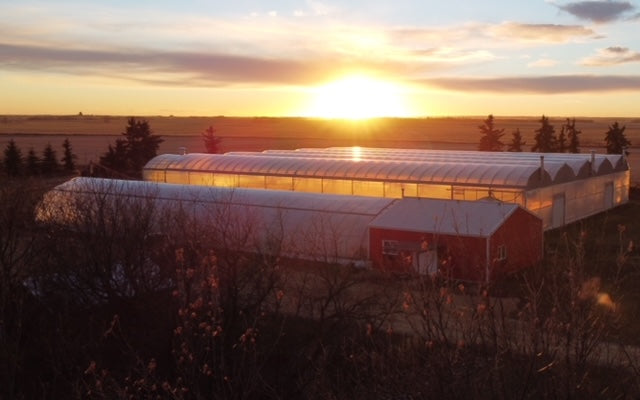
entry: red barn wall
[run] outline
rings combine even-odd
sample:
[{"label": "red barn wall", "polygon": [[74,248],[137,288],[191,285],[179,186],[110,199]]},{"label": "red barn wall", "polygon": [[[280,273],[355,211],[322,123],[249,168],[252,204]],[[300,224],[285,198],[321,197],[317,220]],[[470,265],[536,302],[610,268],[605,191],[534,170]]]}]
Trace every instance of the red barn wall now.
[{"label": "red barn wall", "polygon": [[417,248],[426,240],[429,245],[438,249],[438,254],[441,273],[456,279],[473,280],[483,280],[485,275],[486,255],[486,238],[454,236],[425,232],[415,232],[370,228],[370,254],[373,265],[379,268],[406,272],[411,269],[411,265],[403,261],[400,255],[394,258],[383,255],[382,240],[395,240],[402,243],[415,243]]},{"label": "red barn wall", "polygon": [[[543,224],[541,219],[523,209],[518,208],[492,236],[490,240],[490,247],[492,266],[492,280],[524,268],[530,267],[541,261],[543,254]],[[507,251],[507,255],[506,260],[501,261],[497,260],[498,254],[498,247],[505,244]]]},{"label": "red barn wall", "polygon": [[[412,269],[411,264],[400,256],[387,256],[383,254],[382,244],[383,240],[396,240],[402,245],[414,244],[414,248],[419,250],[425,239],[429,246],[438,248],[439,272],[452,278],[473,281],[485,281],[486,275],[487,255],[486,257],[487,238],[440,234],[429,232],[413,232],[375,228],[370,228],[370,257],[374,267],[399,271],[408,271]],[[541,260],[543,252],[543,229],[541,219],[522,209],[517,209],[497,230],[489,239],[489,247],[490,279],[496,279],[513,272],[534,265]],[[498,260],[500,245],[506,246],[506,259]]]}]

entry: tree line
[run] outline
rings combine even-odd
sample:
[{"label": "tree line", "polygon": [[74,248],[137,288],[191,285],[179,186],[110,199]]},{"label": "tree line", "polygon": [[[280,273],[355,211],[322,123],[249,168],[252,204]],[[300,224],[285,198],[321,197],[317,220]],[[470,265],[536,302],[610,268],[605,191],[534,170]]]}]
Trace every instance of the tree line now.
[{"label": "tree line", "polygon": [[4,156],[2,165],[6,173],[10,177],[25,176],[34,176],[43,175],[47,176],[62,173],[73,173],[76,169],[76,163],[77,155],[74,154],[70,140],[68,138],[63,141],[62,147],[63,149],[63,155],[60,162],[57,157],[57,153],[49,142],[39,156],[33,148],[30,148],[24,157],[21,150],[16,144],[12,138],[4,150]]},{"label": "tree line", "polygon": [[[91,163],[82,171],[84,175],[120,178],[137,179],[141,178],[144,165],[152,158],[156,156],[159,146],[165,140],[159,135],[154,134],[148,120],[130,117],[121,138],[116,139],[114,145],[109,145],[107,150],[99,159],[98,164]],[[63,173],[70,173],[77,172],[77,156],[73,151],[70,141],[67,137],[62,144],[63,152],[62,158],[58,160],[57,153],[51,144],[47,144],[40,157],[32,147],[25,156],[12,138],[4,150],[4,156],[2,164],[4,171],[8,177],[36,176],[48,176]],[[219,153],[221,138],[216,135],[216,130],[210,125],[202,134],[205,149],[207,153]]]},{"label": "tree line", "polygon": [[[90,163],[83,175],[136,179],[141,178],[144,165],[152,158],[156,156],[159,146],[165,140],[159,135],[154,134],[148,121],[131,117],[128,121],[122,136],[115,141],[99,159],[98,164]],[[46,176],[62,173],[71,173],[77,170],[76,158],[70,141],[67,137],[62,144],[63,156],[59,161],[52,145],[48,143],[40,155],[31,147],[25,156],[12,138],[4,150],[4,157],[1,164],[7,176],[12,177],[41,175]],[[577,127],[575,119],[567,118],[556,136],[556,129],[544,114],[539,121],[541,126],[535,130],[534,142],[529,151],[537,152],[580,153],[580,131]],[[526,143],[519,128],[515,129],[512,133],[511,141],[506,144],[502,141],[506,130],[496,128],[494,116],[490,114],[478,128],[481,134],[478,146],[479,151],[503,151],[518,152],[525,151]],[[621,154],[631,143],[625,135],[626,126],[621,126],[616,120],[603,135],[607,154]],[[220,139],[213,127],[209,126],[201,135],[206,153],[217,153],[221,152]]]},{"label": "tree line", "polygon": [[[580,153],[580,143],[579,136],[581,132],[576,126],[575,118],[567,118],[560,128],[560,132],[556,135],[555,127],[549,122],[549,118],[543,115],[539,121],[541,126],[535,130],[534,143],[531,147],[531,152],[556,153]],[[506,145],[502,140],[504,134],[504,128],[500,129],[496,128],[494,116],[490,114],[479,127],[481,135],[478,147],[479,151],[503,151]],[[604,134],[607,154],[621,154],[631,143],[626,137],[624,133],[626,126],[620,126],[616,120]],[[523,139],[519,127],[512,134],[511,140],[506,146],[508,152],[522,152],[526,143]]]},{"label": "tree line", "polygon": [[[152,158],[156,156],[160,143],[164,142],[160,136],[154,134],[147,120],[130,117],[128,121],[125,131],[121,133],[122,137],[116,140],[114,145],[109,145],[107,151],[100,157],[99,162],[95,165],[91,162],[83,172],[84,175],[135,179],[141,178],[144,165]],[[7,176],[12,177],[43,175],[47,176],[62,173],[69,173],[76,172],[76,164],[77,156],[73,153],[71,141],[67,138],[63,143],[63,158],[58,161],[56,152],[49,143],[45,148],[40,158],[32,147],[25,157],[12,138],[4,151],[3,166]]]}]

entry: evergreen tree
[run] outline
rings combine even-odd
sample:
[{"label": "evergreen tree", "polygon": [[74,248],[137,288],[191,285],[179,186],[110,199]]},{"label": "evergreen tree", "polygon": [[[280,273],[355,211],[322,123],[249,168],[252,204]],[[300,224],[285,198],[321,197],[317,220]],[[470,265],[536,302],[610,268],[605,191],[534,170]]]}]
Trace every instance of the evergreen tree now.
[{"label": "evergreen tree", "polygon": [[52,148],[51,144],[47,144],[43,152],[43,155],[41,163],[41,171],[45,174],[53,174],[59,171],[60,166],[58,162],[56,152]]},{"label": "evergreen tree", "polygon": [[7,145],[4,151],[4,164],[5,170],[8,176],[13,177],[17,176],[21,173],[23,161],[21,151],[18,147],[12,138]]},{"label": "evergreen tree", "polygon": [[164,141],[160,136],[153,134],[148,121],[144,120],[137,120],[133,117],[128,120],[127,128],[122,134],[124,138],[117,139],[115,147],[109,146],[108,152],[99,158],[101,165],[117,172],[133,177],[141,177],[142,167],[152,158],[156,156],[159,145]]},{"label": "evergreen tree", "polygon": [[157,155],[157,150],[159,146],[164,140],[157,135],[153,134],[148,121],[144,120],[137,120],[134,118],[130,118],[126,130],[123,134],[126,140],[127,154],[130,164],[131,173],[135,175],[141,174],[142,169],[149,160]]},{"label": "evergreen tree", "polygon": [[541,127],[535,131],[537,133],[534,137],[535,142],[530,151],[537,152],[554,152],[557,147],[557,140],[555,136],[555,130],[553,126],[549,123],[549,119],[543,115],[540,121]]},{"label": "evergreen tree", "polygon": [[620,127],[617,121],[608,129],[605,135],[606,149],[608,154],[622,154],[625,148],[629,146],[631,143],[626,137],[624,133],[626,126]]},{"label": "evergreen tree", "polygon": [[63,167],[65,171],[70,172],[74,171],[76,166],[75,165],[75,161],[77,157],[72,150],[71,143],[67,137],[64,141],[62,146],[64,150],[62,161]]},{"label": "evergreen tree", "polygon": [[575,119],[570,120],[568,117],[565,125],[569,144],[568,142],[567,152],[572,153],[579,153],[580,151],[579,135],[581,131],[576,129],[575,124]]},{"label": "evergreen tree", "polygon": [[503,151],[504,145],[500,140],[504,133],[504,129],[496,129],[494,125],[494,117],[490,114],[484,121],[483,125],[477,126],[480,130],[482,135],[479,143],[478,150],[483,151]]},{"label": "evergreen tree", "polygon": [[215,135],[216,130],[210,125],[202,135],[207,153],[211,154],[215,154],[220,152],[220,146],[221,138]]},{"label": "evergreen tree", "polygon": [[26,166],[27,174],[31,176],[38,175],[40,172],[40,160],[37,155],[34,149],[30,148],[27,155],[26,160]]},{"label": "evergreen tree", "polygon": [[129,165],[128,161],[126,141],[122,139],[117,139],[115,145],[116,146],[109,145],[107,153],[100,157],[100,165],[114,171],[119,172],[124,172],[129,169]]},{"label": "evergreen tree", "polygon": [[560,133],[558,136],[556,143],[556,147],[555,151],[559,153],[565,153],[567,150],[567,136],[565,132],[567,126],[563,125],[562,125]]},{"label": "evergreen tree", "polygon": [[512,133],[512,139],[511,143],[509,143],[508,147],[508,151],[513,152],[522,152],[523,150],[523,146],[526,145],[526,142],[522,140],[522,136],[520,131],[519,128],[515,128],[517,129]]}]

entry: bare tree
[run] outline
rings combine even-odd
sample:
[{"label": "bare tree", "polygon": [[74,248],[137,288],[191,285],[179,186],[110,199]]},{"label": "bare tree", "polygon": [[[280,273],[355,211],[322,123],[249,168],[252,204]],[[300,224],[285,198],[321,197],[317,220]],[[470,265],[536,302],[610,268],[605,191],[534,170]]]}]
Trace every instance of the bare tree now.
[{"label": "bare tree", "polygon": [[18,398],[25,394],[22,382],[26,380],[39,383],[41,377],[29,375],[32,356],[42,349],[41,344],[33,335],[32,329],[38,329],[39,315],[42,309],[42,304],[35,304],[29,285],[24,284],[36,272],[37,266],[44,260],[43,255],[38,246],[37,235],[32,215],[33,210],[40,194],[40,188],[24,182],[0,181],[0,398]]},{"label": "bare tree", "polygon": [[122,194],[121,181],[99,180],[83,192],[75,194],[60,192],[50,193],[39,209],[40,218],[45,221],[54,220],[47,228],[50,232],[52,257],[50,261],[57,266],[56,276],[48,279],[48,283],[65,287],[77,299],[88,305],[145,295],[166,286],[170,275],[157,264],[162,261],[155,253],[160,231],[158,225],[162,211],[153,200],[154,192],[143,192],[135,196]]}]

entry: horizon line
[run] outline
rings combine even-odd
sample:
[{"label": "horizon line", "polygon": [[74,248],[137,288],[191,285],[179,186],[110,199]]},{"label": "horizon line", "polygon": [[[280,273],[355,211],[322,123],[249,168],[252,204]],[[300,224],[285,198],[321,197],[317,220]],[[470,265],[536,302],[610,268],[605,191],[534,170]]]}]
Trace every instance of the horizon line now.
[{"label": "horizon line", "polygon": [[363,118],[347,118],[315,116],[295,115],[226,115],[222,114],[214,115],[185,115],[163,114],[92,114],[78,113],[74,114],[56,113],[27,113],[25,114],[0,114],[0,118],[13,117],[26,117],[30,118],[37,117],[61,117],[74,118],[93,117],[130,118],[217,118],[244,119],[296,119],[321,120],[347,122],[363,122],[374,120],[397,119],[395,120],[428,119],[471,118],[487,118],[490,114],[495,118],[511,118],[515,119],[528,118],[539,118],[543,116],[550,118],[557,118],[586,119],[584,118],[599,119],[613,118],[622,119],[640,119],[640,115],[634,116],[611,116],[567,115],[536,114],[524,115],[503,115],[490,113],[488,114],[461,114],[457,115],[453,114],[404,116],[379,116]]}]

